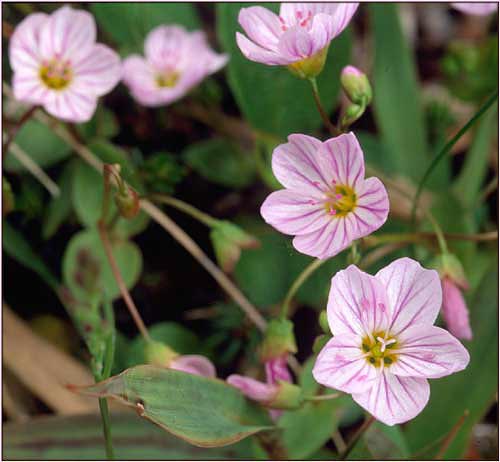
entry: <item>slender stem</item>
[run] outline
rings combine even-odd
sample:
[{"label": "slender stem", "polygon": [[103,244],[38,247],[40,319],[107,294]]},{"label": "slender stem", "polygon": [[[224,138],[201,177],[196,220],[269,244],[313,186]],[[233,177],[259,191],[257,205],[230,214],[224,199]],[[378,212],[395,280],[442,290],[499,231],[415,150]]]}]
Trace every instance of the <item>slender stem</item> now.
[{"label": "slender stem", "polygon": [[319,401],[330,400],[338,398],[338,397],[342,396],[342,393],[334,393],[330,394],[320,395],[315,396],[305,397],[305,400],[308,401]]},{"label": "slender stem", "polygon": [[479,204],[485,201],[489,196],[492,193],[498,188],[499,180],[498,176],[495,176],[486,186],[481,193],[480,193],[478,202]]},{"label": "slender stem", "polygon": [[[363,238],[363,243],[371,247],[381,244],[393,242],[396,243],[420,243],[437,239],[436,233],[432,232],[418,232],[414,233],[389,233],[378,235],[371,235]],[[498,240],[498,231],[492,231],[490,232],[472,234],[450,233],[443,233],[443,236],[448,240],[459,240],[477,242],[485,242]]]},{"label": "slender stem", "polygon": [[376,249],[367,254],[358,264],[359,268],[364,269],[368,268],[379,260],[383,258],[391,253],[404,247],[406,245],[403,243],[398,242],[394,243],[390,243]]},{"label": "slender stem", "polygon": [[109,238],[105,224],[101,220],[98,225],[99,234],[114,277],[123,299],[139,331],[147,342],[151,342],[151,338],[135,304],[124,282],[119,268],[113,255],[111,244]]},{"label": "slender stem", "polygon": [[451,430],[445,438],[438,453],[437,454],[434,459],[437,460],[443,460],[446,452],[449,447],[455,438],[458,432],[461,428],[464,423],[465,419],[469,416],[469,411],[466,409],[464,413],[460,418],[455,424]]},{"label": "slender stem", "polygon": [[444,236],[442,229],[437,220],[429,213],[427,213],[427,217],[431,223],[432,225],[437,238],[441,253],[448,253],[448,249],[445,237]]},{"label": "slender stem", "polygon": [[106,452],[106,456],[107,460],[115,460],[114,452],[111,435],[111,428],[108,405],[106,398],[99,398],[99,405],[103,426],[103,431],[104,435]]},{"label": "slender stem", "polygon": [[181,200],[166,195],[160,194],[154,194],[149,197],[152,201],[160,203],[169,205],[191,216],[197,220],[204,224],[208,227],[213,227],[220,221],[203,212],[191,205]]},{"label": "slender stem", "polygon": [[34,113],[37,108],[36,106],[32,106],[25,112],[19,120],[14,126],[12,130],[8,133],[7,138],[3,145],[2,156],[4,159],[9,149],[10,145],[21,128],[31,117]]},{"label": "slender stem", "polygon": [[332,136],[339,136],[340,132],[331,122],[327,114],[322,105],[317,84],[316,78],[310,78],[309,81],[311,83],[312,91],[315,103],[319,113],[325,125],[328,129]]},{"label": "slender stem", "polygon": [[438,164],[449,152],[455,144],[478,120],[492,105],[498,97],[498,91],[493,94],[477,112],[455,135],[441,150],[434,158],[419,183],[417,189],[413,202],[411,217],[411,221],[414,227],[415,225],[416,211],[421,194],[426,182]]},{"label": "slender stem", "polygon": [[354,448],[357,443],[367,430],[368,430],[375,420],[375,417],[370,415],[364,422],[354,435],[352,439],[348,442],[347,446],[343,452],[339,454],[339,460],[346,460],[350,453]]},{"label": "slender stem", "polygon": [[315,259],[303,270],[295,280],[287,293],[282,305],[281,312],[281,317],[286,318],[288,314],[289,306],[292,299],[300,287],[321,265],[327,261],[327,259]]}]

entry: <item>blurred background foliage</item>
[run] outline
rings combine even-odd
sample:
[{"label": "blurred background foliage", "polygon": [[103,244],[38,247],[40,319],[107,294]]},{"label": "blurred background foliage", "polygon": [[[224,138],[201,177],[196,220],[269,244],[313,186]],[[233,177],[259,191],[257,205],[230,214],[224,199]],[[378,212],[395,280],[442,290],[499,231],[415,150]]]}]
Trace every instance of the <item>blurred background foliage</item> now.
[{"label": "blurred background foliage", "polygon": [[[290,285],[312,259],[294,251],[289,238],[273,231],[259,216],[259,206],[271,189],[278,187],[270,169],[271,151],[291,133],[303,133],[327,139],[307,84],[281,68],[273,68],[247,61],[236,46],[237,14],[244,4],[84,3],[72,6],[90,10],[97,20],[99,39],[117,49],[122,57],[142,51],[144,36],[157,25],[179,23],[191,30],[203,29],[214,47],[231,55],[226,69],[205,81],[180,102],[157,110],[137,106],[122,84],[102,100],[92,121],[78,126],[74,134],[104,162],[121,164],[123,177],[142,195],[165,194],[177,197],[218,219],[230,220],[260,240],[260,248],[243,250],[231,277],[266,317],[275,314]],[[368,165],[397,182],[411,194],[436,153],[498,87],[498,32],[495,17],[470,17],[451,10],[447,4],[378,4],[362,4],[349,28],[331,45],[325,69],[317,81],[326,108],[335,118],[345,101],[340,93],[339,74],[343,66],[352,62],[368,73],[374,89],[374,103],[353,128],[362,143]],[[117,336],[113,374],[144,362],[143,341],[136,332],[108,266],[95,226],[102,210],[103,179],[45,124],[33,119],[22,125],[13,142],[56,183],[52,194],[20,164],[12,148],[4,154],[3,189],[4,300],[34,333],[80,364],[88,363],[89,355],[77,332],[96,349],[95,340],[80,329],[99,315],[91,303],[96,287],[106,287],[106,296],[114,300]],[[119,220],[112,236],[113,251],[126,283],[154,339],[163,341],[179,352],[205,354],[214,361],[220,378],[234,371],[258,371],[255,349],[261,334],[185,250],[142,213],[132,221]],[[498,320],[497,244],[455,240],[448,243],[463,264],[472,289],[466,294],[475,338],[466,344],[473,360],[465,372],[431,383],[431,401],[422,414],[402,427],[373,426],[349,456],[355,459],[433,457],[468,409],[456,436],[440,456],[447,458],[497,458]],[[473,234],[498,229],[498,108],[495,104],[459,142],[435,170],[426,186],[427,202],[445,232]],[[44,459],[103,458],[98,417],[73,415],[72,409],[54,409],[47,397],[57,393],[57,386],[48,382],[48,390],[34,391],[36,372],[25,366],[5,375],[4,386],[5,458]],[[280,422],[290,458],[331,458],[335,448],[357,428],[363,413],[349,397],[334,401],[307,405],[297,411],[288,411]],[[223,449],[199,449],[189,445],[132,416],[112,418],[118,458],[266,458],[252,437]],[[311,358],[314,339],[322,332],[316,318],[325,305],[332,275],[347,264],[346,251],[322,266],[300,289],[292,305],[300,362]],[[3,46],[7,51],[9,32],[30,12],[55,10],[60,4],[3,3]],[[215,260],[207,226],[170,207],[166,212]],[[391,202],[391,217],[378,234],[408,231],[411,204],[403,199]],[[3,130],[12,130],[24,108],[4,95]],[[412,250],[410,245],[378,260],[368,271],[373,272]],[[57,292],[62,282],[74,296],[69,315]],[[424,266],[431,261],[437,248],[416,247],[416,255]],[[313,393],[316,385],[310,374],[311,361],[307,362],[301,381]],[[3,54],[3,79],[9,84],[11,75],[7,55]],[[433,230],[427,222],[421,222],[421,230]]]}]

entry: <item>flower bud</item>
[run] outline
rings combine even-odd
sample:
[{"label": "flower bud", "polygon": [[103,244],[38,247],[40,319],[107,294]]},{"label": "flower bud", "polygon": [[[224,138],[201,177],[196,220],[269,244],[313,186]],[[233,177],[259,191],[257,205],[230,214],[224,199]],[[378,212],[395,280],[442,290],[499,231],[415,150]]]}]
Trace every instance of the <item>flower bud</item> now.
[{"label": "flower bud", "polygon": [[127,219],[131,219],[135,217],[138,213],[140,208],[139,197],[136,191],[129,186],[124,183],[115,194],[114,198],[117,207],[122,217]]},{"label": "flower bud", "polygon": [[161,367],[170,367],[171,363],[175,358],[179,357],[179,354],[169,347],[161,342],[157,341],[148,341],[146,343],[144,353],[147,364],[149,364]]},{"label": "flower bud", "polygon": [[211,378],[216,378],[216,371],[214,366],[211,361],[207,358],[201,355],[182,355],[173,359],[170,363],[169,368],[181,371],[195,375],[198,375]]},{"label": "flower bud", "polygon": [[441,279],[448,278],[456,285],[464,290],[468,290],[469,286],[462,264],[456,256],[450,253],[443,253],[438,256],[430,266],[434,268],[439,272]]},{"label": "flower bud", "polygon": [[293,331],[293,324],[291,321],[284,319],[275,319],[270,321],[267,327],[263,341],[259,349],[260,357],[262,362],[266,362],[286,355],[289,353],[295,353],[297,348]]},{"label": "flower bud", "polygon": [[271,401],[266,405],[269,407],[275,409],[295,409],[299,407],[304,400],[302,389],[298,386],[288,382],[284,381],[280,381],[276,386],[277,388],[277,392]]},{"label": "flower bud", "polygon": [[469,313],[463,296],[460,290],[449,277],[445,277],[442,281],[443,299],[443,305],[442,310],[443,318],[450,333],[459,339],[472,340],[472,332],[469,321]]},{"label": "flower bud", "polygon": [[331,332],[328,321],[327,312],[326,310],[322,310],[319,315],[318,322],[320,326],[324,333],[329,335],[332,333]]},{"label": "flower bud", "polygon": [[366,75],[353,66],[348,65],[342,70],[340,79],[342,87],[348,98],[354,103],[365,108],[371,101],[372,97],[372,88]]},{"label": "flower bud", "polygon": [[10,183],[6,179],[5,177],[2,177],[2,204],[3,216],[5,216],[13,210],[15,206],[15,200]]},{"label": "flower bud", "polygon": [[308,58],[292,63],[287,66],[291,73],[296,76],[302,79],[310,79],[314,78],[322,72],[326,59],[328,52],[329,46],[327,46],[314,55]]},{"label": "flower bud", "polygon": [[353,104],[348,106],[342,118],[341,123],[342,128],[347,128],[362,116],[366,108],[367,107],[363,105]]},{"label": "flower bud", "polygon": [[238,261],[241,255],[241,250],[244,249],[256,248],[260,246],[260,242],[256,238],[242,230],[241,228],[227,221],[219,221],[213,227],[210,236],[217,260],[222,269],[226,272],[232,272]]}]

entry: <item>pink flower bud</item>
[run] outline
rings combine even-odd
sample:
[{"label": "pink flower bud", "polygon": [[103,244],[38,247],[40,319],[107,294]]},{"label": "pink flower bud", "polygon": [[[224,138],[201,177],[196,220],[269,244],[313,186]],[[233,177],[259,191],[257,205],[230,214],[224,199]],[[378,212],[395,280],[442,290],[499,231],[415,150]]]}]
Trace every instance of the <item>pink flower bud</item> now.
[{"label": "pink flower bud", "polygon": [[366,75],[354,66],[348,65],[342,70],[340,80],[345,93],[350,100],[357,105],[361,106],[363,110],[371,102],[372,96],[372,88]]},{"label": "pink flower bud", "polygon": [[360,70],[355,67],[351,65],[349,65],[344,67],[341,73],[341,75],[347,75],[345,76],[352,75],[358,77],[364,75]]},{"label": "pink flower bud", "polygon": [[443,301],[442,314],[449,331],[458,338],[469,340],[472,340],[472,333],[469,321],[469,313],[463,296],[460,290],[449,277],[442,278]]},{"label": "pink flower bud", "polygon": [[205,377],[214,378],[216,377],[216,371],[214,366],[209,359],[201,355],[182,355],[172,360],[168,368],[196,375],[205,376]]},{"label": "pink flower bud", "polygon": [[251,399],[264,404],[271,402],[278,392],[278,388],[276,385],[272,385],[258,381],[249,377],[233,374],[227,378],[227,382],[231,385],[237,388],[246,396]]},{"label": "pink flower bud", "polygon": [[288,355],[283,355],[283,356],[266,361],[265,366],[266,375],[266,379],[269,384],[275,384],[279,381],[292,382],[291,376],[287,366],[287,359]]}]

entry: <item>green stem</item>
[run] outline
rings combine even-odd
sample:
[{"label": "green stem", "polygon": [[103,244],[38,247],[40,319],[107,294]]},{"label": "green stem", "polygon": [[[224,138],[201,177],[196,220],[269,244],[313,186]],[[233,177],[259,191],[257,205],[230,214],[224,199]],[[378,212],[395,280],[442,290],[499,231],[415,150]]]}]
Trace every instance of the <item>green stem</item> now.
[{"label": "green stem", "polygon": [[374,416],[369,416],[364,422],[349,442],[347,446],[343,452],[339,456],[339,460],[346,460],[346,459],[354,448],[357,443],[367,430],[368,430],[375,420]]},{"label": "green stem", "polygon": [[437,238],[441,253],[448,253],[448,249],[445,237],[441,227],[436,219],[429,213],[427,213],[427,216],[432,225]]},{"label": "green stem", "polygon": [[342,396],[342,393],[334,393],[330,394],[320,395],[307,397],[303,398],[307,401],[320,401],[336,399],[341,396]]},{"label": "green stem", "polygon": [[302,284],[308,279],[310,275],[324,263],[328,260],[326,259],[315,259],[302,271],[293,283],[288,292],[283,302],[281,312],[281,318],[287,318],[289,306],[292,299]]},{"label": "green stem", "polygon": [[103,426],[103,431],[105,440],[106,456],[107,460],[113,460],[115,459],[114,455],[114,451],[111,436],[111,427],[109,415],[109,411],[107,402],[106,398],[99,398],[99,405]]},{"label": "green stem", "polygon": [[[423,243],[437,238],[436,233],[434,232],[417,232],[415,233],[386,233],[379,235],[370,235],[363,238],[363,243],[369,247],[373,247],[385,243]],[[451,233],[442,233],[447,240],[459,240],[477,242],[493,241],[498,239],[498,231],[493,231],[491,232],[471,234]]]},{"label": "green stem", "polygon": [[339,136],[340,132],[331,122],[327,114],[322,105],[318,88],[316,78],[310,78],[309,81],[311,83],[314,100],[319,113],[325,125],[328,129],[332,136]]},{"label": "green stem", "polygon": [[498,97],[498,91],[492,95],[476,113],[457,133],[441,150],[434,158],[421,180],[418,186],[413,202],[411,217],[411,221],[414,228],[416,224],[416,211],[421,194],[428,179],[438,164],[449,152],[456,143],[477,121],[492,105]]},{"label": "green stem", "polygon": [[211,228],[216,225],[220,221],[203,212],[191,205],[185,202],[167,195],[159,194],[151,194],[151,200],[160,203],[169,205],[191,216],[207,226]]}]

